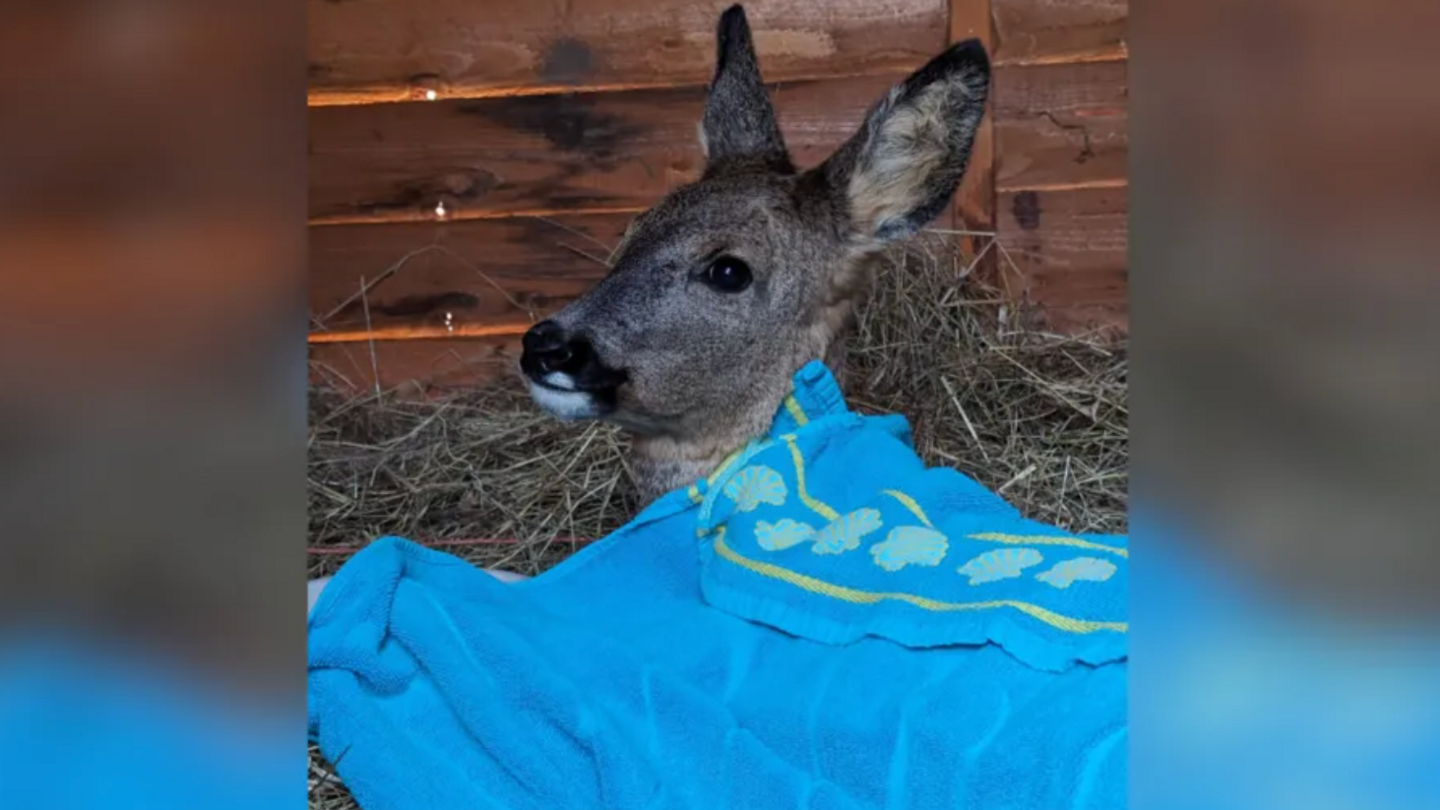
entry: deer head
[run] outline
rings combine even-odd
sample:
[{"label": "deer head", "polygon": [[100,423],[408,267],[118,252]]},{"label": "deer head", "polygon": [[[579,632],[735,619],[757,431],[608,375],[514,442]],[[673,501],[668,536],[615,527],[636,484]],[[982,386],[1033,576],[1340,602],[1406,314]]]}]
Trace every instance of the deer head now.
[{"label": "deer head", "polygon": [[764,432],[791,386],[792,375],[807,362],[821,357],[835,367],[840,337],[867,287],[872,263],[884,246],[918,232],[945,208],[963,174],[988,93],[990,64],[978,39],[954,45],[896,86],[873,106],[857,132],[820,166],[800,173],[791,162],[760,74],[744,10],[737,4],[722,14],[717,31],[717,65],[699,130],[707,164],[699,181],[677,188],[631,224],[610,274],[578,301],[524,335],[521,365],[537,403],[560,419],[609,419],[635,435],[635,474],[643,496],[653,497],[705,474],[727,453]]}]

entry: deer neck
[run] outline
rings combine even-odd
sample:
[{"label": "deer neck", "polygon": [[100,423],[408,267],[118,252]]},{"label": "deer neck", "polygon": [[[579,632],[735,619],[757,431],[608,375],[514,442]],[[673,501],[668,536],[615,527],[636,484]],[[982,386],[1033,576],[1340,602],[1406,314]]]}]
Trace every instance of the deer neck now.
[{"label": "deer neck", "polygon": [[731,428],[721,431],[708,431],[704,437],[684,438],[661,436],[637,436],[632,445],[632,471],[642,504],[648,504],[668,492],[689,486],[712,472],[733,452],[765,434],[768,430],[775,410],[771,407],[767,409],[756,408],[754,413],[736,421]]},{"label": "deer neck", "polygon": [[641,505],[646,506],[670,491],[686,487],[709,474],[724,459],[726,452],[695,452],[695,448],[681,444],[668,444],[662,440],[637,440],[633,455],[632,470]]},{"label": "deer neck", "polygon": [[[711,473],[730,455],[751,442],[768,434],[775,414],[791,390],[787,387],[775,395],[753,404],[748,410],[739,411],[722,427],[711,426],[703,435],[682,438],[667,436],[636,436],[632,443],[631,469],[643,507],[670,491],[688,486]],[[824,355],[824,360],[838,379],[841,372],[843,351],[839,345],[832,345]]]}]

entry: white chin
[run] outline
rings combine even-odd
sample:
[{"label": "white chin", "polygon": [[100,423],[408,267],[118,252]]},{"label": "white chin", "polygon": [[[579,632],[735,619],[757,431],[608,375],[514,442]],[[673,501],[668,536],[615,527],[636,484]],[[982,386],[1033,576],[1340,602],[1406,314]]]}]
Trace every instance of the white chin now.
[{"label": "white chin", "polygon": [[599,417],[599,410],[589,394],[577,391],[562,391],[532,383],[530,385],[530,391],[533,398],[540,407],[557,418],[569,420],[595,418]]}]

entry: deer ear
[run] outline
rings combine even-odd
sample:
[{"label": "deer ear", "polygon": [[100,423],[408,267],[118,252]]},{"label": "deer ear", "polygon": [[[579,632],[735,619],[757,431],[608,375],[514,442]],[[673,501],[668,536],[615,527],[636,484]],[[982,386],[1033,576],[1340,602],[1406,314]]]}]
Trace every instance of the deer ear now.
[{"label": "deer ear", "polygon": [[990,82],[989,60],[982,44],[974,38],[951,47],[894,88],[872,108],[858,132],[818,169],[833,192],[843,197],[854,229],[865,242],[883,242],[912,235],[936,217],[945,207],[963,175],[983,113]]},{"label": "deer ear", "polygon": [[737,158],[762,163],[781,171],[793,171],[771,103],[763,83],[744,10],[737,3],[721,15],[717,31],[717,64],[714,78],[710,86],[701,126],[701,142],[710,165]]}]

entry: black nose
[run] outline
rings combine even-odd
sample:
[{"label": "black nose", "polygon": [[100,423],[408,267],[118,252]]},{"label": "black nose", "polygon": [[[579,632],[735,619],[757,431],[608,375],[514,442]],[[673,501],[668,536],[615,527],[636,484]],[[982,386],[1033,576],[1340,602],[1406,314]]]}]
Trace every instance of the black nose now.
[{"label": "black nose", "polygon": [[544,321],[530,328],[522,338],[522,364],[526,369],[542,375],[553,372],[560,372],[573,375],[578,374],[589,360],[588,344],[567,337],[563,329],[552,321]]}]

